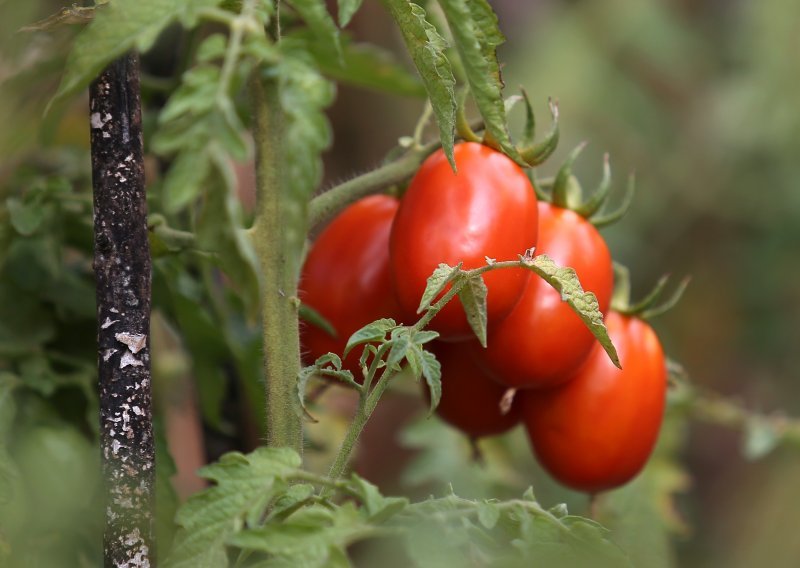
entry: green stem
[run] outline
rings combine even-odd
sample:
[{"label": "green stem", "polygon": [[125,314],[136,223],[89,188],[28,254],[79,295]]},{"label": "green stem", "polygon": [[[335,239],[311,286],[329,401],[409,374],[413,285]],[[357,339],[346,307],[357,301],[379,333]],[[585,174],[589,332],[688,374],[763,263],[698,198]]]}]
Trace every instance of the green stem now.
[{"label": "green stem", "polygon": [[284,117],[280,107],[278,82],[274,80],[262,81],[255,77],[251,82],[251,94],[254,112],[254,132],[256,152],[257,207],[253,236],[261,267],[262,283],[262,319],[266,383],[267,445],[274,447],[289,447],[301,454],[302,450],[301,409],[295,393],[297,377],[300,369],[299,331],[296,276],[291,269],[290,253],[284,239],[283,156]]},{"label": "green stem", "polygon": [[427,145],[418,149],[413,149],[396,161],[389,163],[334,187],[311,200],[309,207],[309,226],[314,227],[330,219],[347,206],[356,201],[368,195],[376,193],[394,184],[400,183],[414,174],[427,156],[441,146],[437,143]]}]

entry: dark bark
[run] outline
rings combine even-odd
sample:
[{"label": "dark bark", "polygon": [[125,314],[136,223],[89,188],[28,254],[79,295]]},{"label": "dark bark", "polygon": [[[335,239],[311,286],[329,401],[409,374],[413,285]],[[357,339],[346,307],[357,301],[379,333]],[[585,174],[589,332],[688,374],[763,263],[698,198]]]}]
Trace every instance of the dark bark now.
[{"label": "dark bark", "polygon": [[90,87],[91,146],[94,202],[94,266],[97,290],[98,356],[102,464],[106,487],[106,520],[104,538],[105,566],[145,567],[153,565],[154,549],[153,519],[155,472],[151,401],[149,330],[151,299],[151,263],[147,232],[138,59],[137,55],[128,55],[112,63]]}]

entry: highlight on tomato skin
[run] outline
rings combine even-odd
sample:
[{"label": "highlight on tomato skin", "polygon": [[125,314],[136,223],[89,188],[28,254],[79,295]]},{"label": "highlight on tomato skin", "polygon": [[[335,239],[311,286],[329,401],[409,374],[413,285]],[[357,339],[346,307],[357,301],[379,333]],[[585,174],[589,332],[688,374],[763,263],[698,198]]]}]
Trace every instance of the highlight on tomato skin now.
[{"label": "highlight on tomato skin", "polygon": [[[504,320],[489,328],[487,348],[476,350],[479,361],[494,379],[509,387],[520,388],[545,388],[564,383],[587,358],[595,343],[594,337],[579,317],[561,298],[560,294],[542,279],[533,275],[528,282],[518,304]],[[546,254],[558,264],[574,268],[583,288],[594,293],[597,298],[601,312],[607,313],[613,290],[614,277],[612,260],[607,244],[596,228],[582,216],[570,210],[539,201],[539,230],[536,254]]]},{"label": "highlight on tomato skin", "polygon": [[[307,322],[301,325],[301,346],[306,364],[311,364],[320,356],[330,352],[341,355],[350,335],[368,323],[381,318],[393,318],[400,321],[400,309],[392,290],[389,269],[389,237],[392,223],[399,205],[397,198],[384,195],[374,195],[362,199],[349,206],[324,229],[311,247],[302,271],[299,294],[301,301],[316,310],[334,326],[338,336],[333,337],[326,331]],[[358,381],[362,379],[358,363],[361,351],[355,348],[343,361],[343,368],[350,370]]]},{"label": "highlight on tomato skin", "polygon": [[659,340],[652,328],[644,321],[611,311],[606,318],[606,325],[620,357],[622,370],[615,367],[600,346],[596,345],[585,364],[563,385],[552,389],[519,391],[523,420],[535,454],[542,465],[556,480],[573,489],[594,493],[623,485],[639,473],[646,463],[656,443],[663,418],[667,387],[666,360]]},{"label": "highlight on tomato skin", "polygon": [[[499,385],[480,370],[462,343],[437,342],[430,343],[431,349],[441,364],[442,396],[436,412],[439,417],[468,436],[475,438],[502,434],[519,424],[521,417],[521,407],[518,401],[514,400],[508,413],[503,414],[500,409],[501,400],[508,389]],[[428,388],[424,386],[424,393],[429,402]]]},{"label": "highlight on tomato skin", "polygon": [[[419,318],[417,310],[428,279],[441,262],[454,266],[463,261],[464,270],[486,265],[486,257],[502,260],[516,259],[519,254],[536,245],[538,221],[537,200],[534,189],[524,171],[507,156],[481,144],[467,142],[455,145],[454,156],[458,171],[454,174],[442,150],[435,152],[420,167],[403,198],[393,226],[390,243],[392,280],[407,321],[412,322]],[[492,325],[506,316],[518,301],[529,278],[529,272],[523,269],[510,269],[490,272],[483,276],[488,290],[488,326]],[[431,322],[430,328],[441,333],[442,340],[465,340],[473,336],[462,307],[456,297]]]}]

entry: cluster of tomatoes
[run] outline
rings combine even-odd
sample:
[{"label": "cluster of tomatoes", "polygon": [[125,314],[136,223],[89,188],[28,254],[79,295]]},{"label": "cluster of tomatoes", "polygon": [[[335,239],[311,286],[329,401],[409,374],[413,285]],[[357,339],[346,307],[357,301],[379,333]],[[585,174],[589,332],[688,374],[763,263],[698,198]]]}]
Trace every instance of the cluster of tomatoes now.
[{"label": "cluster of tomatoes", "polygon": [[[522,422],[528,433],[535,453],[544,468],[566,486],[593,493],[621,485],[638,473],[651,453],[660,428],[666,396],[667,374],[664,355],[656,334],[642,319],[610,308],[614,282],[612,259],[605,241],[590,220],[591,210],[558,206],[539,198],[526,173],[505,155],[481,144],[468,142],[457,144],[454,155],[458,173],[454,173],[441,150],[425,160],[401,200],[383,194],[365,198],[348,207],[322,231],[308,254],[301,281],[302,299],[336,328],[336,336],[310,324],[303,327],[301,341],[310,362],[328,352],[341,353],[350,334],[375,319],[389,317],[410,325],[419,318],[417,311],[427,280],[440,263],[471,269],[485,265],[488,259],[511,260],[530,248],[553,259],[557,264],[574,268],[584,289],[595,293],[623,369],[616,368],[583,322],[545,281],[521,267],[486,272],[488,336],[486,349],[477,342],[458,299],[452,301],[433,319],[429,327],[441,335],[430,347],[442,366],[442,396],[437,411],[442,418],[471,437],[498,435]],[[358,377],[358,354],[350,353],[342,363]]]}]

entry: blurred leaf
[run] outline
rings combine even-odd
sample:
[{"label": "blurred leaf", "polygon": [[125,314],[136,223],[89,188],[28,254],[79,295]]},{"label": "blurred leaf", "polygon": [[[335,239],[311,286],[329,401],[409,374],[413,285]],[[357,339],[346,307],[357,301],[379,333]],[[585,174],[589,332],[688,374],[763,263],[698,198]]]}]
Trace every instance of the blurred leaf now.
[{"label": "blurred leaf", "polygon": [[289,3],[295,8],[302,18],[308,25],[317,40],[322,43],[322,47],[337,54],[338,57],[341,53],[341,47],[339,39],[339,31],[336,25],[327,9],[326,4],[324,0],[289,0]]},{"label": "blurred leaf", "polygon": [[317,65],[323,74],[345,84],[404,96],[423,97],[427,92],[418,77],[410,73],[396,58],[393,53],[377,46],[365,43],[352,43],[348,36],[343,37],[341,59],[335,53],[316,42],[307,32],[299,31],[292,35],[304,39],[307,48],[313,56]]},{"label": "blurred leaf", "polygon": [[32,200],[29,202],[24,202],[17,198],[11,197],[6,202],[11,224],[18,233],[23,236],[31,236],[37,231],[42,223],[52,212],[52,207],[44,204],[39,200]]},{"label": "blurred leaf", "polygon": [[425,379],[430,392],[431,402],[430,407],[431,413],[437,407],[441,398],[441,366],[433,353],[425,350],[421,350],[420,363],[421,373]]},{"label": "blurred leaf", "polygon": [[148,51],[164,28],[177,19],[190,28],[194,25],[198,12],[204,8],[216,6],[222,0],[139,0],[135,2],[125,1],[109,2],[96,8],[94,19],[76,39],[68,58],[64,75],[53,102],[73,94],[85,87],[111,62],[132,49],[144,52]]},{"label": "blurred leaf", "polygon": [[743,452],[746,458],[750,460],[757,460],[769,454],[781,441],[779,433],[775,429],[769,422],[758,416],[754,415],[745,422],[743,446]]},{"label": "blurred leaf", "polygon": [[230,278],[235,287],[243,295],[246,313],[256,314],[259,305],[260,273],[259,262],[252,241],[245,235],[240,203],[236,194],[236,180],[230,164],[218,157],[213,160],[214,164],[214,174],[211,178],[206,200],[198,221],[196,233],[198,248],[217,251],[214,258]]},{"label": "blurred leaf", "polygon": [[346,27],[351,20],[354,14],[357,12],[361,5],[363,0],[338,0],[338,12],[339,26],[342,28]]},{"label": "blurred leaf", "polygon": [[154,436],[157,466],[156,471],[155,505],[156,509],[155,522],[156,539],[158,543],[157,553],[159,561],[163,561],[170,548],[177,527],[174,522],[175,514],[180,504],[179,499],[171,480],[178,472],[168,446],[163,421],[157,419],[154,423]]},{"label": "blurred leaf", "polygon": [[337,332],[333,325],[316,310],[307,304],[304,303],[299,306],[298,313],[300,319],[317,327],[328,333],[332,337],[337,337]]},{"label": "blurred leaf", "polygon": [[408,0],[387,0],[386,2],[393,17],[400,29],[409,52],[421,77],[431,103],[439,130],[443,150],[454,171],[456,167],[453,156],[453,148],[457,105],[454,91],[455,81],[450,63],[445,54],[446,42],[439,34],[436,29],[426,18],[425,9]]},{"label": "blurred leaf", "polygon": [[357,494],[365,509],[369,520],[374,523],[382,523],[405,508],[408,504],[407,498],[387,497],[383,496],[375,485],[362,478],[355,474],[353,474],[350,480],[350,484]]},{"label": "blurred leaf", "polygon": [[288,449],[261,448],[249,454],[230,453],[223,456],[218,462],[201,468],[199,475],[218,484],[193,496],[178,511],[176,519],[181,528],[175,538],[174,545],[164,565],[171,568],[183,567],[199,568],[224,566],[228,565],[225,545],[244,520],[253,514],[253,508],[265,504],[265,498],[287,491],[288,485],[284,478],[297,471],[301,464],[300,456]]},{"label": "blurred leaf", "polygon": [[203,184],[210,172],[211,162],[207,154],[206,148],[199,148],[191,147],[183,150],[178,154],[167,172],[162,189],[163,195],[163,207],[168,212],[177,212],[197,198],[203,190]]}]

